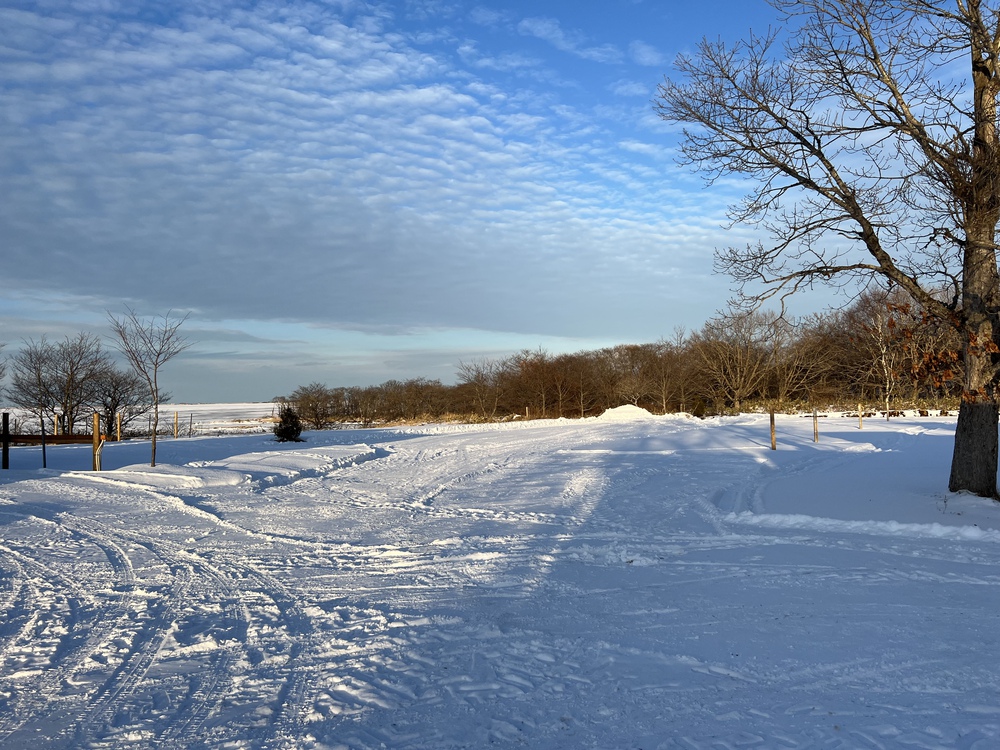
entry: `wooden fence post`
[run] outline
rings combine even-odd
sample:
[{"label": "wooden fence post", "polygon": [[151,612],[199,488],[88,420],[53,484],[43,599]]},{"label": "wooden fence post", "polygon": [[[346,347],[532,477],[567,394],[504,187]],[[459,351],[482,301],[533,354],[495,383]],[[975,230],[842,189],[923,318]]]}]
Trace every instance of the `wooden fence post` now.
[{"label": "wooden fence post", "polygon": [[816,408],[815,407],[813,410],[813,435],[814,443],[819,443],[818,416]]},{"label": "wooden fence post", "polygon": [[116,441],[121,441],[122,427],[122,416],[121,412],[116,412]]},{"label": "wooden fence post", "polygon": [[863,416],[862,404],[858,404],[859,418],[859,430],[863,429]]},{"label": "wooden fence post", "polygon": [[775,413],[773,408],[769,412],[770,422],[770,444],[771,450],[776,450],[776,440],[775,417]]},{"label": "wooden fence post", "polygon": [[9,447],[10,443],[9,434],[9,414],[5,412],[2,415],[2,470],[9,470]]},{"label": "wooden fence post", "polygon": [[100,421],[100,414],[94,411],[92,422],[92,444],[93,448],[92,471],[100,471],[100,452],[101,444]]},{"label": "wooden fence post", "polygon": [[43,416],[40,416],[41,441],[42,457],[42,469],[47,469],[46,438],[45,425]]}]

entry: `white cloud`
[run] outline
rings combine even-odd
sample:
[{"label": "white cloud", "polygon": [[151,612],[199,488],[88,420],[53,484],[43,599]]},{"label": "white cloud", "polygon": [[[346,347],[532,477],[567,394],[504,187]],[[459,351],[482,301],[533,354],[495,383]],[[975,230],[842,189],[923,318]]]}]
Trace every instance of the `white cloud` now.
[{"label": "white cloud", "polygon": [[638,65],[654,67],[662,67],[665,63],[665,58],[656,48],[651,45],[641,41],[633,41],[629,46],[629,54],[632,60]]},{"label": "white cloud", "polygon": [[655,87],[647,83],[629,80],[618,80],[608,86],[608,90],[617,96],[630,97],[635,97],[640,96],[651,97]]},{"label": "white cloud", "polygon": [[506,20],[505,14],[494,9],[478,6],[469,11],[469,17],[472,22],[484,26],[497,26]]},{"label": "white cloud", "polygon": [[535,37],[549,43],[558,50],[576,55],[582,58],[602,63],[613,63],[620,62],[622,58],[621,52],[612,45],[587,46],[585,39],[580,32],[566,32],[557,20],[548,18],[530,17],[522,20],[518,26],[518,30],[523,34]]},{"label": "white cloud", "polygon": [[620,148],[631,152],[638,153],[648,156],[655,157],[661,156],[664,152],[663,146],[649,143],[633,141],[623,141],[618,144]]}]

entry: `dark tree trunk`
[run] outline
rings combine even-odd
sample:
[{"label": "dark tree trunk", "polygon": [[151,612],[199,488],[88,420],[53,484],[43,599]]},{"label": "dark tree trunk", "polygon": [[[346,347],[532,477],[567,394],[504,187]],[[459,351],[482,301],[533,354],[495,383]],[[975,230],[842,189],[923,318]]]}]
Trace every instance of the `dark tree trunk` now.
[{"label": "dark tree trunk", "polygon": [[963,261],[961,326],[964,340],[965,383],[958,421],[949,487],[950,491],[968,491],[980,496],[997,498],[998,418],[996,354],[1000,351],[1000,276],[997,265],[996,229],[1000,218],[1000,137],[997,126],[997,98],[1000,93],[1000,72],[993,32],[985,26],[979,0],[970,0],[969,10],[977,22],[970,27],[970,43],[973,90],[973,116],[974,134],[968,176],[954,180],[955,192],[960,201],[966,238]]},{"label": "dark tree trunk", "polygon": [[998,433],[998,405],[992,401],[971,402],[963,400],[958,418],[949,486],[950,491],[968,491],[980,496],[997,498]]}]

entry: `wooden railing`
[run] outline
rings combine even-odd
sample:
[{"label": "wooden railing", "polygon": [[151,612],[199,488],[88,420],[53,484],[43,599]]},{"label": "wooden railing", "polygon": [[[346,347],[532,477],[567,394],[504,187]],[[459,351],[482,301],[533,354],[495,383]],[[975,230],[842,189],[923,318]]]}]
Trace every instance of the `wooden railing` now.
[{"label": "wooden railing", "polygon": [[42,451],[43,469],[46,465],[46,458],[45,449],[47,445],[68,444],[82,444],[91,443],[93,447],[93,456],[92,467],[94,471],[101,471],[101,450],[106,439],[100,432],[100,414],[94,412],[93,417],[93,427],[91,435],[64,434],[60,435],[47,435],[43,432],[39,435],[9,433],[9,413],[3,413],[0,428],[0,448],[2,448],[2,459],[0,459],[0,469],[9,470],[9,449],[12,444],[42,445]]}]

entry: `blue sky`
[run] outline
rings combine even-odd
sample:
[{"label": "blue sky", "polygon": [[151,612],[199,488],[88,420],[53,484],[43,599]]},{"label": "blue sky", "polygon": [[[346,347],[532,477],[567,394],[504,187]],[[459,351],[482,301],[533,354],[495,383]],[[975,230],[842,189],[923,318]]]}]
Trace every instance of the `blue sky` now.
[{"label": "blue sky", "polygon": [[313,380],[333,385],[360,385],[420,376],[452,381],[458,361],[540,346],[554,352],[656,340],[680,326],[695,329],[727,301],[730,282],[712,273],[712,248],[751,240],[749,230],[724,231],[725,207],[742,193],[737,185],[712,187],[674,163],[677,134],[653,115],[650,99],[674,57],[706,35],[733,40],[773,22],[775,13],[763,0],[726,0],[708,4],[614,0],[597,3],[538,1],[267,2],[104,0],[36,0],[0,3],[0,223],[5,283],[0,298],[0,337],[11,351],[25,338],[107,330],[104,317],[129,305],[142,314],[190,313],[185,329],[194,346],[165,371],[176,401],[265,400]]}]

